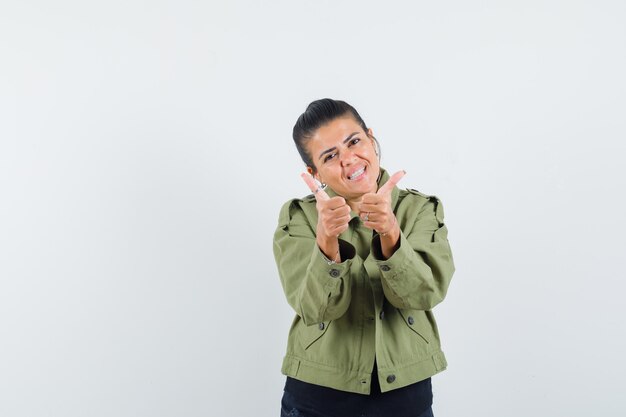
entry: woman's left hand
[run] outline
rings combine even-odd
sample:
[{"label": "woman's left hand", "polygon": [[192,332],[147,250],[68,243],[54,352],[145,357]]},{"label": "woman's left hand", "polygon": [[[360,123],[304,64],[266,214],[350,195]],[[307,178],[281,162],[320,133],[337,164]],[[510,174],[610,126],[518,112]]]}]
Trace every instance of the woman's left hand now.
[{"label": "woman's left hand", "polygon": [[368,193],[363,195],[361,204],[359,210],[359,215],[362,220],[365,227],[376,230],[382,236],[386,236],[397,227],[397,221],[395,215],[392,210],[391,203],[391,194],[393,189],[406,173],[405,171],[398,171],[375,193]]}]

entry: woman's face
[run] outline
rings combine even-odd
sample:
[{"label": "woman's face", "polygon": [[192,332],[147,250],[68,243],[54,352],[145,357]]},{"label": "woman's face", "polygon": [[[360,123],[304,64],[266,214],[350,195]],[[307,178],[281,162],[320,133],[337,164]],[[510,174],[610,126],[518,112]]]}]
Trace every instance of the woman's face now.
[{"label": "woman's face", "polygon": [[[348,201],[360,198],[363,194],[377,191],[377,181],[380,170],[378,157],[375,150],[374,142],[351,116],[346,116],[335,119],[319,128],[307,143],[306,147],[317,170],[315,178],[327,185]],[[372,135],[372,130],[368,129],[369,134]],[[309,173],[312,173],[312,169],[308,167]]]}]

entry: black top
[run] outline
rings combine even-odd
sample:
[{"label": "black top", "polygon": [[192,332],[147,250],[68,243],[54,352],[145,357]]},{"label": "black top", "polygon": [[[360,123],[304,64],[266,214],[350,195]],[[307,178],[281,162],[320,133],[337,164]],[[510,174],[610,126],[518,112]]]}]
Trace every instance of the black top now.
[{"label": "black top", "polygon": [[372,377],[371,394],[366,395],[342,391],[305,382],[289,377],[287,379],[284,390],[290,394],[306,409],[316,410],[323,414],[338,417],[360,416],[362,414],[401,417],[417,417],[432,406],[432,392],[431,377],[410,385],[381,394],[376,367],[374,366]]}]

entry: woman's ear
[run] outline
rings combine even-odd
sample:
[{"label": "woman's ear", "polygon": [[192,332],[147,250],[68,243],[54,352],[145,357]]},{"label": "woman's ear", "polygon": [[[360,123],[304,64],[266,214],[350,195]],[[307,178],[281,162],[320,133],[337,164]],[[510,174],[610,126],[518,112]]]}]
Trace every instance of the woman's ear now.
[{"label": "woman's ear", "polygon": [[309,174],[313,177],[319,181],[319,174],[314,172],[313,168],[312,168],[309,166],[307,166],[306,169]]},{"label": "woman's ear", "polygon": [[374,137],[373,132],[374,131],[370,128],[368,128],[368,136],[370,139],[374,148],[376,155],[379,155],[378,144]]},{"label": "woman's ear", "polygon": [[313,168],[307,166],[306,169],[308,173],[320,183],[323,184],[323,182],[320,177],[319,174],[319,170],[318,172],[314,172]]}]

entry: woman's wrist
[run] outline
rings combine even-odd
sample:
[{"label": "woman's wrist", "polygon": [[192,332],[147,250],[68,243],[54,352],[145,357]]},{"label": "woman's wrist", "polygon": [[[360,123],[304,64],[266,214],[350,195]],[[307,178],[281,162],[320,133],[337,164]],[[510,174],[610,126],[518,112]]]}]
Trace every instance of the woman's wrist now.
[{"label": "woman's wrist", "polygon": [[386,237],[393,233],[394,232],[399,232],[399,227],[395,215],[393,215],[392,220],[392,224],[384,231],[378,231],[379,235],[382,237]]},{"label": "woman's wrist", "polygon": [[328,239],[317,237],[316,242],[326,261],[329,264],[341,262],[338,239],[339,238],[335,237]]},{"label": "woman's wrist", "polygon": [[382,255],[387,259],[391,257],[395,252],[397,250],[400,238],[400,228],[394,215],[392,227],[385,231],[379,232],[381,249]]}]

